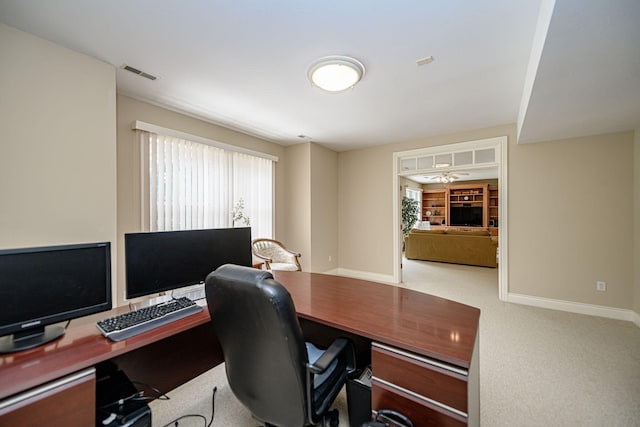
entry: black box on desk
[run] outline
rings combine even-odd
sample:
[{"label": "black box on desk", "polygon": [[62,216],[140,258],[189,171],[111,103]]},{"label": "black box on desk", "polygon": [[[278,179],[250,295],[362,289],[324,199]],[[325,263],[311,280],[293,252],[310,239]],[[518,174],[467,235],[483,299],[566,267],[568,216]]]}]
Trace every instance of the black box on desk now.
[{"label": "black box on desk", "polygon": [[96,427],[151,427],[151,411],[145,399],[127,377],[123,371],[118,370],[105,373],[98,373],[96,391]]}]

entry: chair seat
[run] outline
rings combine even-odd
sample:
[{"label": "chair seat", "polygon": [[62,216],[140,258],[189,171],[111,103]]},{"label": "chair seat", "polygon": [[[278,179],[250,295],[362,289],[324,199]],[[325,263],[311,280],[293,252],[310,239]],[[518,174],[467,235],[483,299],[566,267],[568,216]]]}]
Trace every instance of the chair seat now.
[{"label": "chair seat", "polygon": [[284,263],[272,263],[274,262],[270,263],[270,270],[276,270],[293,271],[297,271],[298,267],[294,264]]}]

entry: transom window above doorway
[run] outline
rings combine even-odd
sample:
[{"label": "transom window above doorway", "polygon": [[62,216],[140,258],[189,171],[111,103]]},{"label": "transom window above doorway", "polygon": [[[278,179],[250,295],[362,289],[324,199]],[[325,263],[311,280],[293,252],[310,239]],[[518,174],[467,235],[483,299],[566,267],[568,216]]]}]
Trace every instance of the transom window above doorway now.
[{"label": "transom window above doorway", "polygon": [[440,169],[464,166],[487,166],[495,164],[497,160],[494,146],[489,148],[482,148],[471,150],[446,152],[430,155],[404,157],[400,158],[400,172],[415,171],[428,171]]}]

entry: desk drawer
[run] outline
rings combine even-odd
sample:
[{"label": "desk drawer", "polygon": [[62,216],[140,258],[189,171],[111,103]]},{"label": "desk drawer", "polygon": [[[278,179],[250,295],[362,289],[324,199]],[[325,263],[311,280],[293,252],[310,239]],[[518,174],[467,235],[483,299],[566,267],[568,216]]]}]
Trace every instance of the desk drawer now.
[{"label": "desk drawer", "polygon": [[417,356],[407,352],[395,350],[391,347],[374,344],[372,348],[372,370],[375,377],[455,409],[466,414],[468,406],[467,381],[466,371],[460,368],[449,366],[440,362]]},{"label": "desk drawer", "polygon": [[96,385],[95,370],[90,368],[6,399],[0,402],[0,426],[48,426],[83,427],[95,425],[95,407]]},{"label": "desk drawer", "polygon": [[467,426],[467,422],[466,418],[442,409],[427,402],[413,395],[398,390],[386,384],[380,382],[374,378],[372,381],[372,408],[376,410],[390,408],[400,412],[412,420],[414,427],[429,427],[433,426],[444,427],[460,427]]}]

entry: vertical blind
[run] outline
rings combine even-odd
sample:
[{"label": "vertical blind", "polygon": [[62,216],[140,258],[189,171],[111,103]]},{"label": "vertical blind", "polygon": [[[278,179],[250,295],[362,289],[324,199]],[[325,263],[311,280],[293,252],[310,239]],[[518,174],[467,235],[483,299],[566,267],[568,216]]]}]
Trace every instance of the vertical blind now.
[{"label": "vertical blind", "polygon": [[240,202],[244,204],[244,216],[249,218],[253,237],[272,237],[273,217],[273,161],[269,159],[232,151],[176,137],[141,131],[140,136],[144,155],[143,164],[148,164],[149,231],[161,231],[246,226],[232,223],[232,209]]}]

